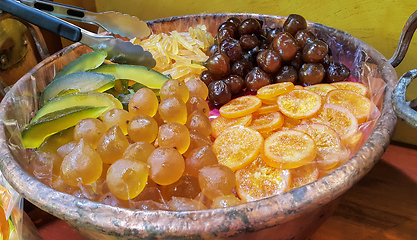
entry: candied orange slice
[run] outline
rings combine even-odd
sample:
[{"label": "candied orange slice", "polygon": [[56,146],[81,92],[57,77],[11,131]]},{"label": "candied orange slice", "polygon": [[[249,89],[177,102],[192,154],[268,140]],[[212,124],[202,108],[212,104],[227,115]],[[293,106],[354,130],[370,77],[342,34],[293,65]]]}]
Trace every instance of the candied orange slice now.
[{"label": "candied orange slice", "polygon": [[238,125],[230,127],[223,131],[219,137],[214,140],[213,146],[213,150],[218,159],[219,164],[226,165],[234,171],[244,168],[248,165],[259,155],[263,141],[263,138],[260,133],[253,129],[245,126]]},{"label": "candied orange slice", "polygon": [[350,159],[350,150],[346,148],[344,148],[340,155],[340,159],[338,164],[332,168],[328,169],[319,169],[319,177],[317,178],[321,178],[332,172],[339,167],[345,163]]},{"label": "candied orange slice", "polygon": [[366,86],[361,83],[357,82],[341,81],[342,82],[338,82],[332,83],[330,84],[338,89],[350,90],[355,92],[364,96],[366,96],[367,92],[367,90]]},{"label": "candied orange slice", "polygon": [[276,103],[276,99],[274,104],[262,104],[261,108],[260,108],[254,112],[253,111],[254,116],[256,114],[263,114],[275,112],[279,111],[279,108],[277,104]]},{"label": "candied orange slice", "polygon": [[265,104],[272,105],[276,105],[277,103],[277,98],[272,98],[268,99],[261,99],[262,103]]},{"label": "candied orange slice", "polygon": [[306,123],[321,123],[327,125],[336,131],[339,135],[342,141],[342,142],[352,136],[357,132],[358,128],[358,122],[355,116],[346,108],[342,106],[334,104],[324,104],[318,114],[313,117],[308,119],[305,119],[301,122]]},{"label": "candied orange slice", "polygon": [[282,82],[280,83],[270,84],[260,88],[260,89],[257,90],[257,97],[261,99],[273,99],[279,96],[280,95],[287,93],[293,90],[294,88],[294,84],[291,82]]},{"label": "candied orange slice", "polygon": [[336,169],[338,168],[336,166],[335,168],[324,170],[319,170],[319,175],[318,177],[319,179],[324,177],[328,175],[328,174],[332,172]]},{"label": "candied orange slice", "polygon": [[226,118],[235,118],[244,116],[254,112],[259,109],[262,105],[262,101],[258,98],[255,96],[247,95],[249,96],[244,96],[233,99],[219,109],[220,115]]},{"label": "candied orange slice", "polygon": [[341,141],[339,136],[337,132],[328,126],[323,124],[315,123],[309,124],[301,124],[291,129],[301,131],[309,135],[314,141],[316,145],[317,149],[316,161],[318,165],[319,169],[328,169],[332,168],[338,164],[342,147]]},{"label": "candied orange slice", "polygon": [[274,133],[265,139],[262,154],[262,156],[265,162],[272,167],[279,168],[283,168],[290,169],[300,167],[314,160],[317,152],[317,148],[313,139],[308,135],[300,131],[296,131],[291,129],[287,130],[278,131]]},{"label": "candied orange slice", "polygon": [[319,169],[316,161],[312,161],[312,162],[298,168],[290,169],[291,177],[291,182],[290,189],[292,189],[297,188],[317,180],[319,175]]},{"label": "candied orange slice", "polygon": [[237,125],[247,126],[251,123],[252,119],[252,114],[249,114],[244,116],[236,118],[225,118],[221,116],[220,116],[216,118],[211,121],[212,129],[211,135],[215,138],[216,138],[221,134],[223,130],[227,129],[229,127]]},{"label": "candied orange slice", "polygon": [[284,130],[287,129],[289,129],[298,125],[301,124],[302,120],[300,119],[296,119],[288,117],[284,115],[284,123],[281,128]]},{"label": "candied orange slice", "polygon": [[338,104],[350,110],[355,116],[358,120],[359,124],[366,122],[370,116],[373,109],[373,103],[369,99],[362,95],[349,90],[337,89],[329,92],[326,96],[326,103]]},{"label": "candied orange slice", "polygon": [[358,130],[356,133],[347,139],[346,139],[342,142],[345,146],[346,147],[351,149],[353,151],[351,152],[356,152],[356,149],[360,147],[358,145],[363,138],[363,134],[362,131]]},{"label": "candied orange slice", "polygon": [[270,131],[266,132],[260,132],[263,138],[265,139],[274,133],[276,131]]},{"label": "candied orange slice", "polygon": [[301,85],[295,85],[294,88],[294,90],[302,90],[305,88]]},{"label": "candied orange slice", "polygon": [[260,132],[269,132],[274,131],[281,127],[284,123],[284,119],[283,115],[279,112],[275,112],[271,113],[263,114],[253,116],[251,124],[247,127],[249,127]]},{"label": "candied orange slice", "polygon": [[306,118],[311,116],[318,112],[321,106],[322,101],[320,95],[312,91],[306,90],[294,90],[286,94],[280,95],[277,99],[277,103],[280,110],[283,114],[287,116],[292,118],[299,119]]},{"label": "candied orange slice", "polygon": [[328,92],[332,90],[337,89],[336,87],[331,85],[332,84],[314,84],[316,85],[312,85],[304,87],[305,90],[308,90],[313,91],[320,95],[322,98],[326,96]]},{"label": "candied orange slice", "polygon": [[239,170],[235,172],[236,180],[236,191],[240,199],[241,199],[245,202],[250,202],[254,201],[278,194],[285,192],[288,188],[291,180],[289,170],[274,168],[269,166],[263,161],[261,157],[258,157],[255,161],[247,167],[243,169]]}]

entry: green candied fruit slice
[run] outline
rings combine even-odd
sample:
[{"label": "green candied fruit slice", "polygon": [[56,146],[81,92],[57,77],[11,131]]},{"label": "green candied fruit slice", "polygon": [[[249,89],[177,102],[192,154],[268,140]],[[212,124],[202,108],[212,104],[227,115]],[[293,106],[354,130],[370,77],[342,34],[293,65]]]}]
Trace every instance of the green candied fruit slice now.
[{"label": "green candied fruit slice", "polygon": [[73,61],[69,63],[58,72],[54,78],[54,79],[67,75],[71,73],[82,71],[85,71],[99,67],[104,61],[107,56],[107,52],[93,51],[92,52],[86,53],[82,55]]},{"label": "green candied fruit slice", "polygon": [[117,79],[128,79],[142,84],[150,88],[155,89],[159,89],[165,81],[169,79],[166,75],[154,70],[143,66],[135,65],[113,64],[103,65],[95,69],[90,70],[90,72],[94,72],[106,74],[111,74]]},{"label": "green candied fruit slice", "polygon": [[77,106],[90,106],[99,107],[108,106],[109,108],[108,110],[115,108],[123,109],[122,103],[111,94],[92,91],[86,91],[84,92],[76,92],[60,96],[51,100],[39,110],[35,117],[31,120],[35,121],[41,117],[49,113],[53,112],[67,108]]},{"label": "green candied fruit slice", "polygon": [[115,77],[112,75],[108,75],[99,73],[89,72],[75,72],[53,80],[50,84],[46,86],[41,95],[40,100],[40,105],[43,106],[44,105],[53,98],[57,97],[57,94],[61,96],[65,93],[69,93],[87,91],[92,91],[103,92],[115,86]]},{"label": "green candied fruit slice", "polygon": [[43,116],[35,121],[33,121],[23,129],[22,136],[22,143],[24,148],[38,148],[47,137],[52,135],[58,132],[76,125],[79,121],[85,118],[97,118],[103,113],[108,110],[109,107],[78,106],[77,106],[76,106],[49,113]]}]

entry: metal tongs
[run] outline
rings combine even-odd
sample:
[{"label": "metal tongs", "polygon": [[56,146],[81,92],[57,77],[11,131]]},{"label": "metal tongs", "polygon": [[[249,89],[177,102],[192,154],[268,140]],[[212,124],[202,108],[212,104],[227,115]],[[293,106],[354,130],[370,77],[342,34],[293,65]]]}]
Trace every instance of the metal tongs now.
[{"label": "metal tongs", "polygon": [[105,36],[93,33],[79,27],[35,8],[30,7],[13,0],[0,0],[0,10],[7,12],[40,27],[50,31],[74,42],[80,42],[90,47],[95,50],[107,52],[107,59],[117,63],[131,64],[136,65],[142,65],[151,68],[156,65],[156,61],[152,58],[152,54],[138,45],[134,45],[130,42],[115,38],[112,36]]},{"label": "metal tongs", "polygon": [[136,37],[141,38],[147,37],[150,33],[150,29],[145,22],[140,20],[136,17],[121,13],[112,11],[104,12],[100,12],[100,13],[88,11],[82,8],[54,2],[47,0],[18,0],[27,5],[43,11],[60,18],[98,25],[107,31],[131,39]]}]

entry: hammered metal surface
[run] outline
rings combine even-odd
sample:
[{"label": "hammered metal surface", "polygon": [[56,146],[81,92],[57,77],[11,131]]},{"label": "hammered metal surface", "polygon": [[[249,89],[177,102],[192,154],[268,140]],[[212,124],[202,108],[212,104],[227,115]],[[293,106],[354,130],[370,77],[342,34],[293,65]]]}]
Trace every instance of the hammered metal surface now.
[{"label": "hammered metal surface", "polygon": [[[0,105],[0,118],[6,120],[0,127],[0,167],[5,177],[18,192],[29,201],[47,212],[67,221],[89,239],[217,239],[223,238],[244,239],[304,239],[316,229],[332,212],[337,204],[337,198],[363,177],[376,163],[388,145],[396,120],[391,103],[391,95],[397,80],[395,71],[383,56],[367,44],[344,32],[318,24],[308,23],[314,32],[319,32],[330,39],[336,39],[344,50],[361,48],[363,55],[370,59],[375,66],[380,76],[386,83],[381,115],[373,131],[361,149],[346,163],[328,175],[310,184],[273,197],[228,208],[181,212],[132,210],[114,207],[75,197],[55,190],[42,184],[24,170],[17,162],[26,161],[24,151],[17,155],[11,154],[10,129],[17,125],[23,125],[32,111],[36,109],[36,105],[29,101],[25,104],[27,98],[36,98],[36,93],[41,91],[51,80],[55,72],[87,50],[77,43],[44,61],[20,80],[7,95]],[[267,26],[281,25],[286,18],[255,14],[205,14],[170,18],[148,22],[153,32],[181,31],[197,24],[206,24],[212,33],[218,25],[232,15],[262,19]],[[17,124],[7,121],[11,119],[18,119]]]},{"label": "hammered metal surface", "polygon": [[407,88],[411,82],[417,78],[417,69],[414,69],[407,72],[401,76],[399,81],[393,93],[392,98],[393,108],[395,112],[399,117],[403,119],[410,125],[415,128],[417,128],[417,111],[411,108],[405,99],[406,93]]}]

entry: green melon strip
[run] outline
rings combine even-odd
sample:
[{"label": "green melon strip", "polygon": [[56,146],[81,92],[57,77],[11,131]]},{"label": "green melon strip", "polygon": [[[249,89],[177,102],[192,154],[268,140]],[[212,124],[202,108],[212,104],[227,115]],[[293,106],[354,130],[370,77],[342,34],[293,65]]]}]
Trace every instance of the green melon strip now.
[{"label": "green melon strip", "polygon": [[143,66],[135,65],[110,64],[108,65],[103,65],[97,68],[89,71],[94,72],[106,74],[111,74],[117,79],[128,79],[142,84],[150,88],[155,89],[159,89],[165,81],[169,79],[168,77],[152,69]]},{"label": "green melon strip", "polygon": [[22,143],[24,148],[38,148],[47,137],[60,131],[76,125],[79,120],[86,118],[96,118],[108,109],[108,107],[77,106],[68,108],[47,114],[26,126],[22,133]]},{"label": "green melon strip", "polygon": [[87,53],[82,55],[75,60],[69,63],[58,72],[54,78],[58,78],[68,74],[80,71],[85,71],[96,68],[102,64],[107,56],[107,52],[94,51],[93,52]]},{"label": "green melon strip", "polygon": [[68,94],[55,98],[49,102],[40,109],[36,115],[32,120],[32,122],[49,113],[53,112],[67,108],[77,106],[90,106],[99,107],[108,106],[109,108],[108,110],[115,108],[123,109],[122,103],[111,94],[92,91],[87,91],[85,92],[77,92]]},{"label": "green melon strip", "polygon": [[63,93],[69,93],[85,91],[92,91],[103,92],[115,86],[115,77],[112,75],[108,75],[99,73],[89,72],[75,72],[53,80],[50,84],[46,86],[41,95],[40,102],[41,106],[45,105],[49,101],[54,98],[58,95],[63,95]]}]

